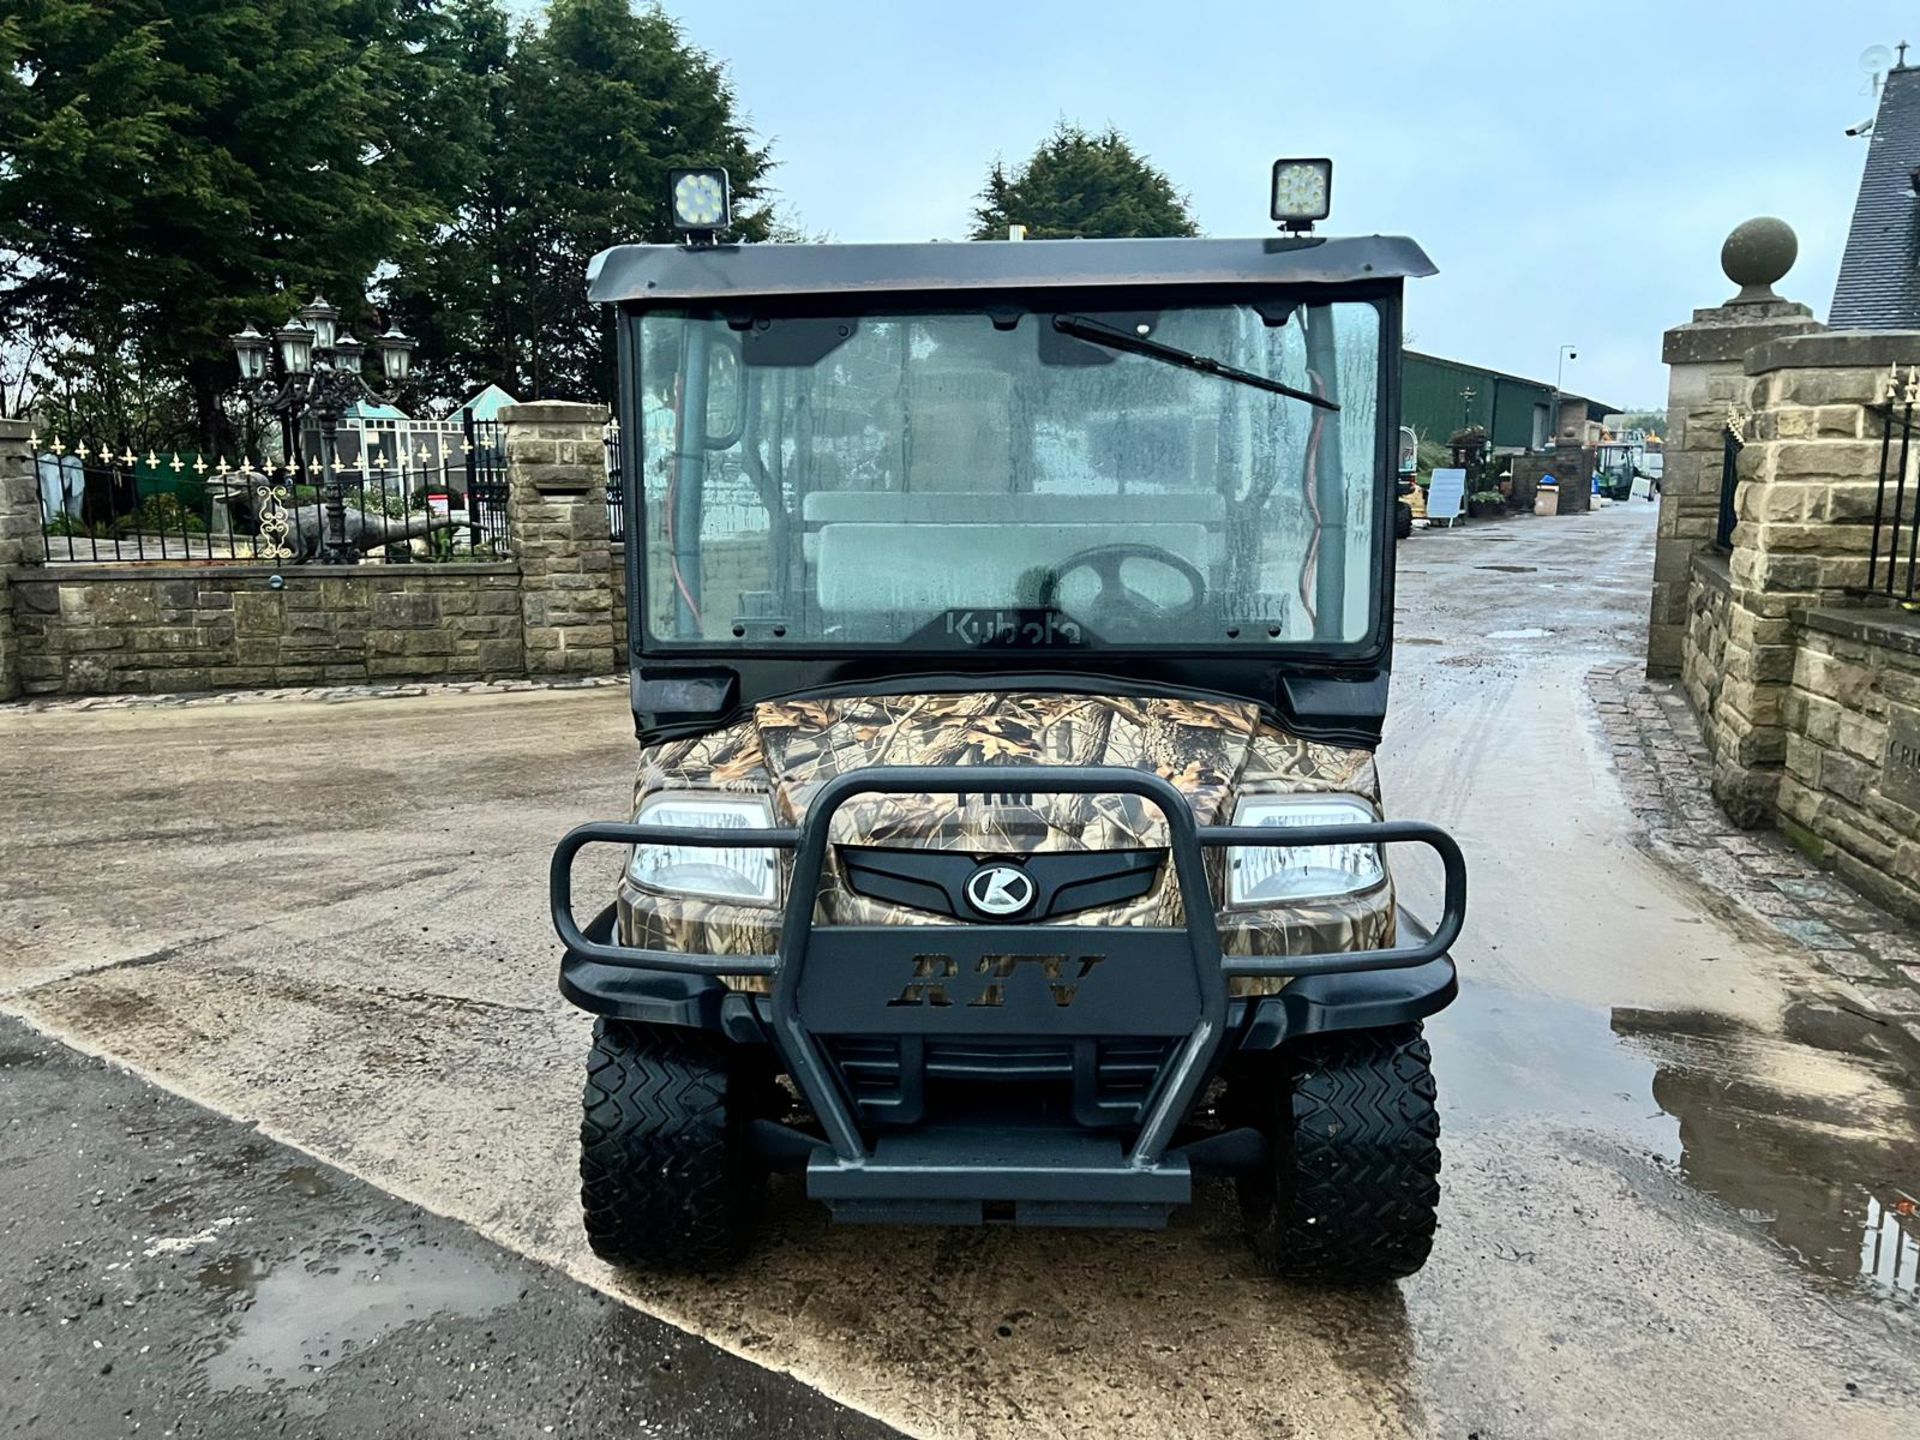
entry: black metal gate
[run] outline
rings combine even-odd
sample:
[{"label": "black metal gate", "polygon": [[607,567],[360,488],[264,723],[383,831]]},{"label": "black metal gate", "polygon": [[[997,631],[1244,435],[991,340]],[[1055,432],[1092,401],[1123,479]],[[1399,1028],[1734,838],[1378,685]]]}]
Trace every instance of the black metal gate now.
[{"label": "black metal gate", "polygon": [[1733,533],[1738,522],[1736,502],[1738,481],[1737,461],[1744,443],[1733,424],[1729,423],[1723,429],[1723,451],[1718,516],[1714,546],[1723,552],[1731,550]]},{"label": "black metal gate", "polygon": [[507,501],[508,496],[503,427],[496,421],[476,420],[466,411],[467,504],[472,550],[476,553],[507,553],[509,535]]},{"label": "black metal gate", "polygon": [[1907,600],[1916,597],[1916,571],[1920,566],[1920,484],[1915,485],[1910,506],[1908,478],[1910,448],[1913,437],[1913,400],[1909,398],[1897,406],[1892,398],[1875,408],[1883,418],[1883,436],[1866,585],[1867,591]]}]

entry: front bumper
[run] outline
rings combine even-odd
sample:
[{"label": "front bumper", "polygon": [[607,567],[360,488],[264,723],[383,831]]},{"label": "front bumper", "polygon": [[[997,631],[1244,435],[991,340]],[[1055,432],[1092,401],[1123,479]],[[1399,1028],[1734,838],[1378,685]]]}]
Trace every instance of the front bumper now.
[{"label": "front bumper", "polygon": [[[567,949],[560,982],[568,999],[600,1014],[716,1030],[739,1042],[771,1043],[818,1121],[824,1140],[790,1131],[774,1140],[804,1158],[809,1192],[849,1220],[979,1221],[986,1207],[1013,1206],[1012,1218],[1056,1224],[1156,1224],[1189,1196],[1193,1164],[1234,1145],[1173,1143],[1203,1088],[1232,1049],[1270,1049],[1297,1035],[1418,1020],[1450,1002],[1457,982],[1448,952],[1465,919],[1465,870],[1458,847],[1443,831],[1414,821],[1276,828],[1197,825],[1186,799],[1160,775],[1120,768],[999,766],[993,779],[1010,790],[1138,795],[1163,811],[1187,923],[1179,928],[945,924],[912,926],[817,924],[815,904],[833,816],[852,797],[867,794],[955,794],[979,786],[978,772],[956,767],[880,767],[842,774],[821,787],[799,828],[756,832],[756,843],[796,854],[777,953],[715,956],[617,945],[611,908],[583,932],[572,914],[572,859],[588,843],[739,844],[737,832],[605,822],[578,827],[557,846],[551,872],[553,922]],[[1223,955],[1202,850],[1230,846],[1300,847],[1361,842],[1423,844],[1440,855],[1446,878],[1441,924],[1410,946],[1305,956]],[[911,1077],[940,1073],[938,1055],[974,1047],[1038,1046],[1036,1065],[1064,1063],[1073,1082],[1073,1124],[1024,1125],[980,1117],[921,1124],[926,1109]],[[1103,1048],[1132,1041],[1158,1046],[1149,1079],[1130,1102],[1108,1100],[1099,1088]],[[903,1086],[885,1095],[861,1094],[844,1061],[847,1045],[889,1044]],[[1230,976],[1292,980],[1278,995],[1234,999],[1227,989]],[[737,993],[720,976],[765,975],[767,995]]]},{"label": "front bumper", "polygon": [[[1457,995],[1457,970],[1449,954],[1403,968],[1355,973],[1327,973],[1299,977],[1277,994],[1228,1000],[1226,1028],[1235,1048],[1253,1051],[1274,1049],[1292,1039],[1330,1031],[1379,1028],[1417,1022],[1445,1008]],[[714,1031],[737,1043],[764,1044],[772,1042],[772,996],[735,991],[717,977],[597,960],[568,946],[562,956],[559,985],[563,997],[584,1011],[617,1019]],[[616,930],[617,907],[609,905],[584,928],[583,936],[599,944],[611,944]],[[1400,928],[1420,932],[1419,924],[1402,911]]]}]

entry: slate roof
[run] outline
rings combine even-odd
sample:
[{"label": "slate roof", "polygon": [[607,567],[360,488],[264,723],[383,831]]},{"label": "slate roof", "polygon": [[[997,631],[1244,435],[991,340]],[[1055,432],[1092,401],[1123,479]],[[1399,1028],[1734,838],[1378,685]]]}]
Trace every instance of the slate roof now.
[{"label": "slate roof", "polygon": [[1869,144],[1858,197],[1829,314],[1829,325],[1836,329],[1920,329],[1920,201],[1914,189],[1914,169],[1920,166],[1920,66],[1893,69],[1886,77]]}]

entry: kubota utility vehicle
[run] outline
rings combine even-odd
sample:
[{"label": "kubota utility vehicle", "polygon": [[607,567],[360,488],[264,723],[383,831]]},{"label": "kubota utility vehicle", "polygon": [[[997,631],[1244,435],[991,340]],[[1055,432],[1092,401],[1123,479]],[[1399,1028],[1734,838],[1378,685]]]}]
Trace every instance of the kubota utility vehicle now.
[{"label": "kubota utility vehicle", "polygon": [[[1439,1159],[1435,1091],[1420,1022],[1452,1000],[1466,880],[1457,846],[1431,825],[1384,819],[1374,760],[1389,686],[1402,280],[1433,270],[1413,241],[1379,237],[732,246],[707,233],[724,226],[724,176],[697,171],[675,177],[687,245],[623,245],[596,259],[589,292],[617,312],[631,693],[642,757],[630,820],[580,826],[559,844],[551,875],[565,996],[599,1017],[587,1070],[582,1161],[586,1231],[602,1257],[645,1267],[715,1268],[748,1247],[769,1170],[793,1169],[842,1222],[1160,1226],[1205,1174],[1233,1177],[1257,1255],[1278,1275],[1372,1283],[1418,1270],[1434,1235]],[[1385,849],[1396,841],[1437,852],[1444,910],[1431,933],[1399,919]],[[583,930],[572,912],[573,859],[597,842],[625,847],[617,895]]]}]

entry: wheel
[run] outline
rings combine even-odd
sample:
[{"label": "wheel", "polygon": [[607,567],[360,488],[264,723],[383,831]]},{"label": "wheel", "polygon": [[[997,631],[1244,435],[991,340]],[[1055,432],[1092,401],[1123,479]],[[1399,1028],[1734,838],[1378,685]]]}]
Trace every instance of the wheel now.
[{"label": "wheel", "polygon": [[584,1224],[591,1249],[609,1262],[648,1269],[694,1271],[721,1268],[741,1258],[752,1240],[764,1192],[765,1174],[749,1143],[748,1127],[759,1090],[757,1079],[728,1044],[703,1032],[601,1018],[596,1021],[583,1098],[581,1169]]},{"label": "wheel", "polygon": [[1395,535],[1397,539],[1409,539],[1413,529],[1413,515],[1411,505],[1405,501],[1397,501],[1395,509]]},{"label": "wheel", "polygon": [[1436,1092],[1427,1044],[1417,1026],[1332,1034],[1281,1051],[1274,1064],[1240,1076],[1239,1115],[1262,1128],[1270,1143],[1270,1164],[1238,1182],[1240,1205],[1255,1250],[1268,1271],[1283,1278],[1346,1285],[1379,1284],[1413,1274],[1426,1262],[1435,1232],[1440,1158]]}]

